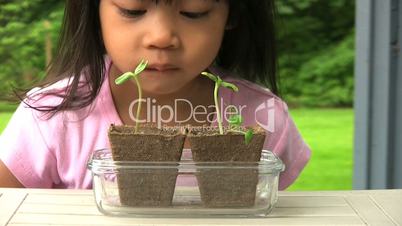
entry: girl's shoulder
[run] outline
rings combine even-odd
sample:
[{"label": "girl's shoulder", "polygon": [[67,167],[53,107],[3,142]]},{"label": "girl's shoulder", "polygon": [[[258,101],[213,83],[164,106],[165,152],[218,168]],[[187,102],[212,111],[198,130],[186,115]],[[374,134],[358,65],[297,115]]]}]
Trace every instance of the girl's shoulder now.
[{"label": "girl's shoulder", "polygon": [[[68,78],[63,78],[56,82],[46,85],[42,87],[35,87],[28,91],[26,96],[24,100],[25,103],[35,107],[38,107],[43,105],[50,106],[55,106],[59,104],[63,101],[63,97],[67,94],[68,90],[72,83],[72,79]],[[85,87],[84,82],[80,82],[78,86],[79,86],[79,92],[83,92],[88,89]],[[81,74],[80,77],[84,77]]]},{"label": "girl's shoulder", "polygon": [[269,89],[260,85],[244,79],[235,77],[228,77],[224,79],[226,80],[225,81],[235,84],[239,89],[239,94],[254,94],[254,95],[249,97],[258,97],[260,96],[264,98],[272,98],[280,100],[282,100]]},{"label": "girl's shoulder", "polygon": [[[24,101],[26,103],[32,104],[34,106],[46,105],[47,106],[56,106],[61,103],[68,95],[70,99],[71,98],[79,98],[89,94],[92,88],[91,89],[90,79],[88,73],[84,73],[89,69],[85,67],[80,74],[71,74],[62,76],[57,80],[41,87],[36,87],[32,89],[28,92]],[[109,88],[103,84],[108,80],[107,79],[111,63],[111,59],[106,55],[104,57],[104,73],[101,88]],[[73,86],[78,86],[74,93],[74,96],[69,96],[69,90],[71,90]],[[78,78],[77,84],[74,84],[74,79]],[[98,95],[100,95],[102,90],[99,90]]]},{"label": "girl's shoulder", "polygon": [[219,75],[224,81],[229,82],[235,85],[239,88],[239,91],[235,93],[231,91],[226,95],[230,96],[231,102],[238,104],[247,103],[247,105],[256,107],[264,103],[274,104],[276,108],[281,108],[284,112],[288,111],[287,105],[280,97],[276,95],[269,89],[258,84],[244,79],[239,76],[232,73],[219,68],[213,67],[215,68],[210,68],[210,71]]},{"label": "girl's shoulder", "polygon": [[[83,107],[66,110],[54,111],[58,106],[60,106],[68,95],[68,91],[71,87],[72,83],[72,79],[64,78],[54,83],[43,87],[36,87],[30,90],[20,104],[20,110],[14,115],[27,115],[32,118],[32,120],[45,130],[54,131],[62,130],[67,125],[73,124],[69,122],[80,122],[84,123],[84,119],[86,118],[96,109],[98,98],[95,99],[92,104]],[[78,84],[78,88],[74,95],[76,99],[88,95],[90,88],[81,74],[80,82]],[[80,126],[80,123],[74,123],[75,126]]]}]

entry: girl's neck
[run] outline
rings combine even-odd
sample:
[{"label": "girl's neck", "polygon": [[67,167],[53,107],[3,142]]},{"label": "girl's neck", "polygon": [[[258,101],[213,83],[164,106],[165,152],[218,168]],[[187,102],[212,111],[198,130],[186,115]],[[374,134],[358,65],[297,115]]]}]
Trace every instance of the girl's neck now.
[{"label": "girl's neck", "polygon": [[[181,124],[189,124],[195,126],[209,125],[206,116],[214,112],[214,108],[208,106],[214,105],[213,98],[213,92],[214,84],[209,80],[199,75],[197,78],[176,92],[164,95],[159,95],[148,93],[143,91],[143,99],[148,100],[149,104],[155,109],[155,112],[149,112],[150,109],[147,106],[147,102],[143,102],[141,108],[140,119],[146,119],[153,118],[148,115],[156,112],[159,117],[166,120],[170,117],[170,113],[167,108],[173,109],[176,115],[171,122],[162,124],[171,126],[180,124],[176,121],[186,121]],[[119,75],[118,71],[112,64],[108,78],[114,103],[121,120],[125,124],[134,125],[135,123],[130,115],[130,105],[138,98],[137,85],[133,82],[128,82],[121,85],[117,85],[113,82]],[[189,116],[193,114],[193,111],[196,106],[204,106],[208,111],[204,118],[203,114],[197,116],[197,121],[206,121],[206,123],[199,123],[193,118],[186,120]],[[136,113],[136,104],[131,111],[135,116]],[[166,107],[158,113],[158,107],[160,110],[162,106]]]}]

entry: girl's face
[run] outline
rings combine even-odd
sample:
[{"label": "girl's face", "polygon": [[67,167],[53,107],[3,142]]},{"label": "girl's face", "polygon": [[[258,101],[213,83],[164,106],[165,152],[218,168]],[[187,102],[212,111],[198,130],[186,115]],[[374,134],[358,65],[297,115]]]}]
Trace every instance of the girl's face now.
[{"label": "girl's face", "polygon": [[141,75],[141,81],[143,90],[150,93],[161,94],[168,94],[179,90],[192,81],[213,62],[219,50],[222,41],[229,10],[227,0],[180,0],[166,1],[162,0],[157,3],[151,0],[100,0],[100,17],[103,39],[108,55],[112,58],[114,68],[119,73],[132,71],[142,58],[148,60],[148,67]]}]

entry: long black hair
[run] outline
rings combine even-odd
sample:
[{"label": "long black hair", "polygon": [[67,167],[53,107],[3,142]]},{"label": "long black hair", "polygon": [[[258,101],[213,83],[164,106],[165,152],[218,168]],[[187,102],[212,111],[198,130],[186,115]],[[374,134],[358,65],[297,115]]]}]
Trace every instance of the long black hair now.
[{"label": "long black hair", "polygon": [[[68,77],[69,84],[64,92],[48,91],[44,95],[54,95],[62,98],[62,102],[55,106],[29,106],[35,109],[49,113],[53,115],[60,111],[79,109],[90,105],[96,97],[105,78],[104,72],[105,68],[104,56],[106,52],[102,38],[99,14],[99,0],[66,0],[65,10],[58,47],[55,57],[49,66],[46,79],[41,83],[41,87],[45,87]],[[226,70],[232,71],[244,79],[262,84],[270,88],[274,94],[278,94],[276,42],[275,31],[275,7],[274,0],[228,0],[230,9],[228,22],[221,47],[214,64]],[[81,87],[80,76],[84,71],[85,83],[87,93],[77,93]]]}]

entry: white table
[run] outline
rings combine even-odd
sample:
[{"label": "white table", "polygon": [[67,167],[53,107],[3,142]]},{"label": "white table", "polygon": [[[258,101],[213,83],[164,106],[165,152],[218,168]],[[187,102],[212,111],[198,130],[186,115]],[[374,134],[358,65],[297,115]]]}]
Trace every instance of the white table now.
[{"label": "white table", "polygon": [[49,225],[106,225],[110,226],[119,225],[236,225],[368,225],[402,225],[402,190],[343,191],[325,192],[280,192],[278,204],[269,217],[263,218],[222,219],[218,218],[198,219],[159,218],[155,219],[147,218],[123,218],[103,216],[96,208],[91,190],[8,189],[0,187],[0,226]]}]

